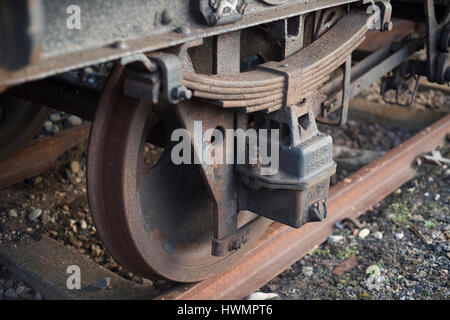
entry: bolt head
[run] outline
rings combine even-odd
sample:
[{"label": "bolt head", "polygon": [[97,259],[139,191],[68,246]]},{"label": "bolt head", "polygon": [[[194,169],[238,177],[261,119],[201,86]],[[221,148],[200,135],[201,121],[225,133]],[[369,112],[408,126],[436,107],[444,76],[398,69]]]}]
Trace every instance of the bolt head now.
[{"label": "bolt head", "polygon": [[128,47],[128,46],[125,42],[121,41],[117,41],[113,43],[112,46],[115,49],[127,49]]},{"label": "bolt head", "polygon": [[190,29],[186,27],[180,27],[175,30],[176,32],[177,33],[185,35],[189,35],[190,33]]},{"label": "bolt head", "polygon": [[161,23],[164,25],[166,25],[170,24],[173,20],[172,16],[169,10],[167,9],[165,9],[162,13],[161,19]]},{"label": "bolt head", "polygon": [[391,31],[393,29],[393,25],[392,21],[387,21],[389,22],[385,22],[383,26],[383,31]]},{"label": "bolt head", "polygon": [[176,100],[187,99],[191,99],[193,94],[192,91],[188,90],[186,87],[181,85],[173,89],[172,94],[173,98],[178,99]]}]

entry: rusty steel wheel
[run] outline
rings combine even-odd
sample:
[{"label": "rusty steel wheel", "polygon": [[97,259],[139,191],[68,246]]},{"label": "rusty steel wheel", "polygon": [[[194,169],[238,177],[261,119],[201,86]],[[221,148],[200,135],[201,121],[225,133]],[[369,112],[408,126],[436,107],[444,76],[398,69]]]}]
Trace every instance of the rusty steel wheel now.
[{"label": "rusty steel wheel", "polygon": [[[116,66],[106,86],[91,132],[88,159],[88,190],[89,200],[96,228],[106,247],[117,261],[128,270],[144,277],[160,277],[181,282],[192,282],[202,280],[223,270],[241,256],[261,237],[267,225],[267,219],[256,218],[252,213],[243,211],[239,215],[239,224],[243,225],[251,220],[252,227],[249,242],[242,250],[235,251],[224,257],[215,257],[211,255],[211,241],[213,234],[213,203],[209,197],[199,169],[194,165],[173,165],[170,155],[173,144],[170,140],[170,132],[179,125],[170,106],[152,106],[147,102],[131,98],[123,94],[124,67]],[[143,148],[154,130],[162,127],[166,133],[164,151],[157,163],[149,169],[145,164]]]},{"label": "rusty steel wheel", "polygon": [[36,136],[42,127],[43,124],[51,112],[48,108],[37,105],[30,102],[7,96],[3,94],[0,98],[0,161],[5,160],[22,149],[27,142]]}]

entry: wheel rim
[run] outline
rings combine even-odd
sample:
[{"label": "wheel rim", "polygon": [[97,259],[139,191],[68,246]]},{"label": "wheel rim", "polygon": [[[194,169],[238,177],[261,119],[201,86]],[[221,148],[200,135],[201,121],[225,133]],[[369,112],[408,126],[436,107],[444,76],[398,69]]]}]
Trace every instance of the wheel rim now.
[{"label": "wheel rim", "polygon": [[[149,103],[130,98],[122,94],[123,76],[123,67],[117,66],[110,77],[99,107],[91,132],[88,159],[88,189],[90,205],[97,230],[105,245],[116,260],[128,270],[146,277],[161,277],[180,282],[192,282],[204,279],[223,270],[233,263],[249,249],[252,243],[260,238],[268,223],[266,219],[257,218],[249,212],[239,213],[239,221],[241,225],[251,221],[252,227],[249,241],[243,249],[231,253],[224,257],[215,257],[211,255],[211,242],[213,222],[213,208],[198,168],[193,165],[175,166],[170,159],[171,143],[167,143],[165,150],[157,164],[149,170],[145,177],[141,154],[149,131],[158,119],[152,111]],[[168,132],[177,125],[169,120],[164,122]]]}]

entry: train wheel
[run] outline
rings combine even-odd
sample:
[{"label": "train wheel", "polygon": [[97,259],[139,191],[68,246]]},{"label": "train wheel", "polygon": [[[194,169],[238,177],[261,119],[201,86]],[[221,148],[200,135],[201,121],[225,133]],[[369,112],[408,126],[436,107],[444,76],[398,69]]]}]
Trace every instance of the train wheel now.
[{"label": "train wheel", "polygon": [[[252,227],[248,242],[242,250],[234,251],[223,257],[211,256],[211,240],[213,236],[213,203],[210,199],[198,167],[194,165],[174,165],[170,157],[173,144],[170,140],[170,132],[179,125],[171,106],[157,107],[147,102],[123,95],[124,67],[116,66],[106,86],[91,132],[88,157],[88,188],[89,200],[96,228],[105,245],[117,262],[130,271],[146,277],[160,277],[181,282],[192,282],[201,280],[219,272],[233,263],[249,249],[252,243],[261,237],[267,225],[267,220],[246,211],[240,212],[238,222],[240,226],[250,222]],[[145,145],[156,128],[165,132],[164,151],[156,164],[150,168],[145,165],[144,153]]]},{"label": "train wheel", "polygon": [[3,95],[4,96],[0,96],[0,161],[5,160],[21,149],[29,140],[36,136],[42,127],[43,123],[49,115],[51,110],[45,107],[42,107],[26,101]]}]

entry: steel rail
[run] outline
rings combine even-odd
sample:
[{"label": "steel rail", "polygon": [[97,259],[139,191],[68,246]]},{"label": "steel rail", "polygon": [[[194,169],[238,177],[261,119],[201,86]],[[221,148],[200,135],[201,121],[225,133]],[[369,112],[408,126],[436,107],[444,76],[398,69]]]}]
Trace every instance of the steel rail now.
[{"label": "steel rail", "polygon": [[247,296],[275,277],[306,254],[317,245],[326,240],[329,234],[333,232],[335,223],[344,219],[355,219],[392,192],[415,176],[415,170],[412,165],[416,157],[421,154],[432,150],[445,142],[447,136],[450,132],[450,115],[447,115],[372,163],[363,168],[335,186],[330,190],[329,205],[329,216],[322,222],[308,224],[299,229],[295,229],[276,223],[272,224],[265,234],[241,260],[228,270],[214,277],[192,285],[184,285],[162,295],[156,299],[178,299],[189,300],[218,299],[241,299]]}]

